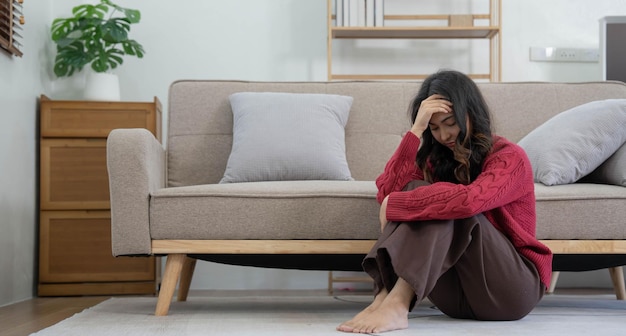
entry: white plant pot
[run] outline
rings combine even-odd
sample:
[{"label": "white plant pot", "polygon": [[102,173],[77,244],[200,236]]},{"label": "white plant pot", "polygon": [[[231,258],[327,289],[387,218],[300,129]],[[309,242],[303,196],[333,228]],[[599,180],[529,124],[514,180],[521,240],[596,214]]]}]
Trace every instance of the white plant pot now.
[{"label": "white plant pot", "polygon": [[114,74],[90,72],[87,76],[85,86],[84,97],[87,100],[120,101],[120,89],[118,76]]}]

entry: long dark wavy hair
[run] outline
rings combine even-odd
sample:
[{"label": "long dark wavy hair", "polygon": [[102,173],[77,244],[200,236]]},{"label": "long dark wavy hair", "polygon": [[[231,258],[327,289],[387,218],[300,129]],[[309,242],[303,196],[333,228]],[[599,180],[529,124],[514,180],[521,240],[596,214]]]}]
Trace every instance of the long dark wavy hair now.
[{"label": "long dark wavy hair", "polygon": [[[473,80],[464,74],[457,71],[447,70],[441,70],[425,79],[410,106],[411,120],[414,124],[421,102],[435,93],[444,97],[452,103],[453,113],[460,131],[456,139],[455,147],[452,151],[435,140],[429,127],[424,131],[422,137],[422,143],[416,157],[417,164],[425,174],[425,179],[430,182],[442,181],[466,185],[474,181],[481,172],[485,158],[490,152],[493,145],[490,112],[481,92]],[[469,131],[466,121],[469,117]]]}]

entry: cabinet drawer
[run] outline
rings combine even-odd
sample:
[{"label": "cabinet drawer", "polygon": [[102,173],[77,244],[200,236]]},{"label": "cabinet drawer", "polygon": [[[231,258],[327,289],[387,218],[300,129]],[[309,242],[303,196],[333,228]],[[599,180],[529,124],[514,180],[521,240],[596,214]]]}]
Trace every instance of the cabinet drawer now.
[{"label": "cabinet drawer", "polygon": [[108,173],[106,163],[106,139],[43,139],[41,143],[40,197],[41,209],[45,210],[78,209],[110,209]]},{"label": "cabinet drawer", "polygon": [[40,283],[53,282],[93,282],[116,281],[150,281],[155,279],[155,264],[154,257],[112,257],[110,211],[42,211],[40,221],[40,254],[39,273]]},{"label": "cabinet drawer", "polygon": [[157,120],[160,120],[161,106],[156,97],[154,102],[111,102],[89,101],[51,101],[43,96],[40,103],[41,123],[41,137],[83,137],[106,138],[112,129],[119,128],[147,128],[160,139],[160,134],[156,134],[157,126]]}]

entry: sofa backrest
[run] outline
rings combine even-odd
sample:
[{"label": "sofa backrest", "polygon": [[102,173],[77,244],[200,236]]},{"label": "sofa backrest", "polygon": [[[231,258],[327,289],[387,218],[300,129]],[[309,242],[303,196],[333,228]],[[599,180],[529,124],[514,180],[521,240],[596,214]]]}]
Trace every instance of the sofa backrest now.
[{"label": "sofa backrest", "polygon": [[[372,180],[376,178],[399,143],[402,135],[410,128],[408,109],[410,102],[419,89],[420,82],[359,81],[347,82],[259,82],[237,81],[182,80],[172,83],[169,91],[167,159],[168,187],[216,183],[222,178],[232,146],[232,113],[228,96],[237,92],[267,92],[326,93],[352,96],[354,99],[346,129],[346,155],[351,173],[356,180]],[[516,142],[529,132],[553,116],[567,109],[590,101],[615,98],[626,98],[626,84],[618,82],[563,83],[479,83],[480,87],[491,110],[495,133]]]}]

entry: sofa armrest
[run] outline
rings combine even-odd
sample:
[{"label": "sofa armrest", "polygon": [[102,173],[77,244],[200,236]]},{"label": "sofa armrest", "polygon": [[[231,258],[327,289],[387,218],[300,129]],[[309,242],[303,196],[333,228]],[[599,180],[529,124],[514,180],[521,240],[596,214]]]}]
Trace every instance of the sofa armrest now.
[{"label": "sofa armrest", "polygon": [[109,178],[111,209],[112,250],[114,256],[125,255],[144,255],[151,254],[151,241],[149,223],[149,204],[150,192],[165,187],[165,150],[155,137],[147,129],[115,129],[109,134],[107,142],[107,163]]}]

